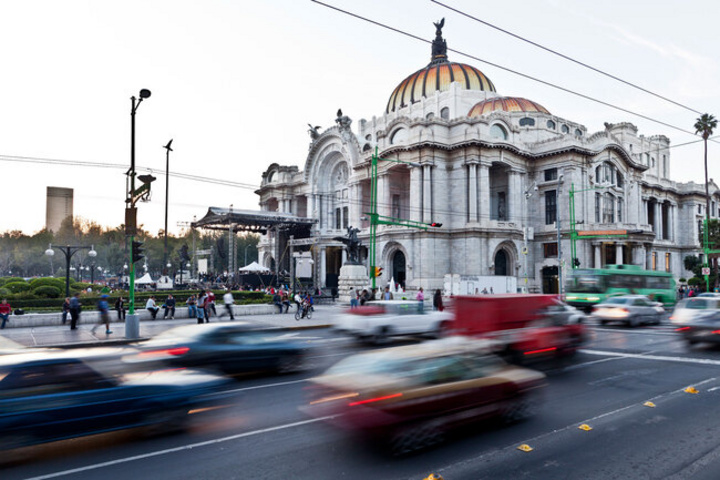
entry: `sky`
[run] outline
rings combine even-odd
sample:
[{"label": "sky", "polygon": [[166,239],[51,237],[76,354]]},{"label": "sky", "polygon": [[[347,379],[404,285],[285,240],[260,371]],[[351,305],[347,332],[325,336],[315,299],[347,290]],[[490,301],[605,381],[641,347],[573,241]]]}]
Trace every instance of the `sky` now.
[{"label": "sky", "polygon": [[[130,98],[144,88],[153,93],[136,111],[136,171],[156,175],[151,202],[138,204],[138,222],[154,234],[164,227],[166,152],[163,146],[173,139],[169,161],[168,232],[178,234],[183,223],[202,217],[210,206],[259,210],[256,191],[269,164],[305,166],[309,145],[308,124],[331,128],[338,108],[353,119],[354,131],[360,120],[382,115],[392,90],[406,77],[430,61],[430,45],[307,0],[0,0],[0,42],[3,46],[0,118],[0,168],[3,174],[0,231],[17,230],[32,234],[45,227],[47,185],[74,188],[74,215],[112,228],[124,222],[126,172],[130,164]],[[720,5],[712,0],[631,0],[598,2],[546,0],[489,2],[442,0],[447,5],[672,100],[674,104],[581,67],[428,0],[324,0],[328,4],[431,41],[435,35],[433,23],[445,17],[443,33],[449,47],[477,58],[469,58],[450,50],[448,59],[478,67],[494,84],[499,94],[531,99],[558,116],[587,126],[588,134],[604,129],[604,123],[632,122],[644,136],[665,135],[671,140],[671,179],[703,183],[703,145],[692,132],[698,114],[708,112],[720,118],[720,58],[715,31]],[[708,142],[709,177],[720,180],[720,143]],[[623,112],[525,77],[529,76],[634,112]]]}]

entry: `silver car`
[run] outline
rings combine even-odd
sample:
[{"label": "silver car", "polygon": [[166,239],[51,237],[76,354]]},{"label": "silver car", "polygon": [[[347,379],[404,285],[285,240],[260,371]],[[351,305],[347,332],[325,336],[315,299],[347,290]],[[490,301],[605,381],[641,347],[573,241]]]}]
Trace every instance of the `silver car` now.
[{"label": "silver car", "polygon": [[652,324],[656,325],[660,324],[664,311],[661,303],[655,302],[644,296],[640,295],[622,295],[608,298],[603,302],[593,307],[591,317],[596,319],[603,325],[612,322],[618,322],[625,323],[627,326],[634,327],[644,324]]}]

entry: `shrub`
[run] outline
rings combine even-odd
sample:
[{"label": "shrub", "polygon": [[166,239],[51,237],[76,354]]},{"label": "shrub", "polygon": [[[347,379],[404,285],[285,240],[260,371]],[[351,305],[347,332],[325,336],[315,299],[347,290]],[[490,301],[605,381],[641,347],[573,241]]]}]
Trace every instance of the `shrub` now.
[{"label": "shrub", "polygon": [[60,289],[54,286],[48,285],[41,285],[33,290],[33,294],[37,297],[44,298],[56,298],[60,297],[61,293]]},{"label": "shrub", "polygon": [[33,278],[29,283],[33,290],[39,287],[44,286],[52,286],[57,288],[63,292],[65,288],[65,280],[60,278],[49,277]]},{"label": "shrub", "polygon": [[687,280],[684,278],[680,278],[679,281],[681,283],[685,283]]},{"label": "shrub", "polygon": [[5,283],[4,287],[14,294],[31,290],[31,286],[27,282],[23,281],[17,281],[13,282]]},{"label": "shrub", "polygon": [[8,283],[17,282],[25,282],[24,278],[18,277],[2,277],[4,278],[0,278],[0,286],[3,286]]},{"label": "shrub", "polygon": [[9,290],[3,287],[1,288],[0,289],[0,296],[5,298],[12,295],[12,292]]}]

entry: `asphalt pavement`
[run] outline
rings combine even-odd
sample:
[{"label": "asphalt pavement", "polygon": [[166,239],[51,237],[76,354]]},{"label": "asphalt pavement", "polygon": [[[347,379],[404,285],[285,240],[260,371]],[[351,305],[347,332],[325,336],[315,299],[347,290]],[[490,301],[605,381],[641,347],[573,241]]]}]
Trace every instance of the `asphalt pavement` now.
[{"label": "asphalt pavement", "polygon": [[[117,317],[113,315],[110,327],[112,334],[106,335],[104,325],[100,325],[93,334],[93,324],[80,324],[77,329],[71,330],[69,325],[60,325],[5,329],[0,332],[0,349],[4,346],[20,345],[26,347],[66,347],[123,344],[152,337],[171,328],[182,325],[197,324],[197,319],[186,317],[186,312],[179,313],[175,319],[140,320],[140,338],[125,338],[125,323],[117,321]],[[329,320],[336,313],[347,307],[339,304],[333,305],[316,305],[311,319],[295,320],[295,308],[291,307],[289,312],[280,314],[235,315],[235,319],[272,327],[293,328],[322,328],[330,326]],[[209,322],[231,321],[226,315],[221,317],[212,316]],[[222,314],[222,309],[218,308],[218,314]]]}]

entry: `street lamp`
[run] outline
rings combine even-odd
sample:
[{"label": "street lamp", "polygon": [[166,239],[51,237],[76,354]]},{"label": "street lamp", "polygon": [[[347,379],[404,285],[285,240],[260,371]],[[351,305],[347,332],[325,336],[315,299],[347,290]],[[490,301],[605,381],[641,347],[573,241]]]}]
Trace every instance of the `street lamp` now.
[{"label": "street lamp", "polygon": [[54,249],[58,249],[65,255],[66,263],[65,274],[66,272],[66,297],[70,296],[69,286],[70,272],[71,268],[70,264],[72,256],[78,251],[84,249],[89,249],[88,256],[95,258],[98,253],[94,250],[94,246],[69,246],[71,245],[63,246],[54,246],[50,243],[48,248],[45,252],[46,255],[51,257],[55,255]]},{"label": "street lamp", "polygon": [[[173,151],[171,147],[173,140],[172,138],[163,148],[167,149],[166,150],[166,187],[165,210],[164,240],[164,255],[163,262],[167,264],[168,269],[172,266],[167,262],[168,245],[167,242],[168,218],[168,211],[169,189],[169,153]],[[167,275],[168,270],[166,270],[165,275]]]}]

